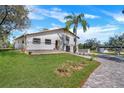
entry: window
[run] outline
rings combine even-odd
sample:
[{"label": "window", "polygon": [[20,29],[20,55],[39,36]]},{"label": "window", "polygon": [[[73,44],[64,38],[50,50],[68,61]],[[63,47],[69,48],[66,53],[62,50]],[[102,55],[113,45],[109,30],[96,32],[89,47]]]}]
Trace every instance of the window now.
[{"label": "window", "polygon": [[22,44],[24,44],[24,40],[22,40]]},{"label": "window", "polygon": [[66,41],[68,45],[69,43],[69,38],[70,37],[66,36]]},{"label": "window", "polygon": [[66,40],[69,41],[69,37],[67,36],[66,35]]},{"label": "window", "polygon": [[76,40],[76,38],[74,38],[74,43]]},{"label": "window", "polygon": [[41,39],[39,38],[33,38],[33,44],[40,44],[41,43]]},{"label": "window", "polygon": [[45,44],[50,45],[51,44],[51,40],[49,39],[45,39]]}]

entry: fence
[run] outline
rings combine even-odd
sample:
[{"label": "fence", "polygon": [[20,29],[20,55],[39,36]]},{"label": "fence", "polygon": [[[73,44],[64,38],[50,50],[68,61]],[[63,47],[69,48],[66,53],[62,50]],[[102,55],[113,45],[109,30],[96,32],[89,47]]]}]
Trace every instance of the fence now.
[{"label": "fence", "polygon": [[78,49],[78,53],[80,54],[87,55],[85,54],[90,54],[90,49]]}]

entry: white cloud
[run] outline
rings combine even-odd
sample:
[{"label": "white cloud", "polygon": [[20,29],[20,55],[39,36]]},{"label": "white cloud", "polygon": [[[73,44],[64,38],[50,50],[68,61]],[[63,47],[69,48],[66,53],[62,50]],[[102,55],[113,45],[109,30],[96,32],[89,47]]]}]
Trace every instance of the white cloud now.
[{"label": "white cloud", "polygon": [[34,12],[35,6],[31,5],[27,5],[26,7],[28,8],[30,12],[29,12],[28,16],[30,19],[39,20],[43,20],[45,18],[42,16],[38,13],[37,14],[35,10]]},{"label": "white cloud", "polygon": [[51,25],[53,26],[49,29],[54,29],[61,28],[61,26],[53,23]]},{"label": "white cloud", "polygon": [[59,8],[55,8],[57,7],[51,9],[54,11],[63,11]]},{"label": "white cloud", "polygon": [[124,15],[120,14],[115,14],[114,13],[113,18],[119,22],[120,22],[124,23]]},{"label": "white cloud", "polygon": [[53,8],[49,10],[48,9],[44,9],[35,7],[33,7],[33,12],[37,18],[37,16],[40,16],[40,19],[39,20],[43,18],[43,16],[49,17],[59,20],[61,22],[65,22],[64,19],[64,17],[68,15],[70,13],[65,12],[58,8]]},{"label": "white cloud", "polygon": [[[32,7],[32,11],[29,15],[29,18],[33,19],[40,20],[44,19],[45,15],[46,17],[50,17],[58,20],[63,23],[64,21],[65,23],[64,17],[72,13],[68,13],[64,11],[59,8],[54,7],[54,8],[47,10],[49,9],[45,9],[39,8],[35,6],[27,6],[31,9]],[[85,17],[89,19],[99,18],[99,16],[89,14],[85,14]]]},{"label": "white cloud", "polygon": [[[30,27],[30,28],[25,30],[26,32],[26,33],[30,34],[31,33],[40,32],[38,31],[43,31],[44,27],[40,26],[34,26]],[[53,23],[51,25],[52,27],[47,29],[49,29],[49,30],[61,28],[61,26],[57,24]]]},{"label": "white cloud", "polygon": [[102,9],[102,13],[106,14],[106,15],[110,16],[114,19],[119,22],[124,23],[124,16],[121,12],[117,13],[113,13],[103,10]]},{"label": "white cloud", "polygon": [[93,15],[89,14],[85,14],[85,17],[91,19],[100,18],[100,16]]},{"label": "white cloud", "polygon": [[39,26],[33,26],[28,29],[24,29],[26,30],[22,33],[26,33],[25,32],[28,34],[37,32],[42,31],[43,27]]},{"label": "white cloud", "polygon": [[44,17],[34,13],[30,12],[28,16],[30,19],[39,20],[43,20],[44,18]]},{"label": "white cloud", "polygon": [[118,28],[118,27],[114,25],[106,24],[108,25],[102,26],[97,26],[89,28],[90,29],[86,32],[91,33],[93,32],[94,34],[94,31],[98,33],[105,33],[119,29]]},{"label": "white cloud", "polygon": [[108,25],[102,26],[97,26],[91,27],[85,32],[84,33],[82,28],[80,28],[78,29],[77,34],[80,38],[79,42],[80,40],[80,42],[84,42],[85,40],[93,38],[97,38],[99,40],[103,42],[107,40],[108,40],[109,37],[114,35],[116,30],[120,29],[119,28],[118,26],[114,25],[106,24]]}]

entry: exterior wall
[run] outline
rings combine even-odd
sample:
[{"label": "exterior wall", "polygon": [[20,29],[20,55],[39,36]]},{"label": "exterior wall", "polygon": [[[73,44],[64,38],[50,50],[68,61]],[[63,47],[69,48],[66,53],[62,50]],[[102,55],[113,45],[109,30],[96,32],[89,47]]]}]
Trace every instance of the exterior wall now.
[{"label": "exterior wall", "polygon": [[[69,46],[70,48],[70,52],[71,52],[75,51],[73,49],[75,42],[74,43],[74,38],[75,36],[67,32],[62,31],[58,31],[54,32],[54,31],[52,32],[39,34],[35,34],[27,35],[26,38],[26,47],[25,47],[27,51],[34,50],[56,50],[55,47],[56,47],[55,44],[56,40],[60,41],[58,42],[59,48],[58,50],[63,50],[63,47],[65,52],[66,50],[66,46]],[[15,48],[18,49],[23,48],[24,46],[24,44],[22,44],[22,40],[24,40],[24,36],[23,38],[18,38],[20,39],[15,40]],[[41,39],[41,43],[39,44],[34,44],[33,42],[33,38],[39,38]],[[49,45],[45,44],[45,39],[49,39],[51,40],[51,44]],[[66,42],[66,36],[70,37],[69,38],[69,43]]]},{"label": "exterior wall", "polygon": [[[69,44],[66,44],[64,49],[66,52],[66,46],[70,46],[70,52],[74,52],[73,48],[75,43],[74,40],[74,36],[68,33],[64,33],[64,35],[69,37]],[[66,43],[66,38],[65,41]]]},{"label": "exterior wall", "polygon": [[24,48],[24,43],[26,43],[22,41],[25,41],[23,36],[22,38],[15,40],[15,44],[14,45],[15,49],[20,49]]},{"label": "exterior wall", "polygon": [[[27,44],[26,47],[27,45],[26,49],[29,50],[55,50],[55,41],[58,40],[59,40],[59,38],[57,34],[45,34],[47,35],[42,35],[34,36],[36,35],[32,36],[27,36],[27,41],[26,39]],[[40,38],[41,39],[41,43],[39,44],[33,44],[33,38]],[[51,44],[49,45],[45,44],[45,39],[50,39],[51,40]]]}]

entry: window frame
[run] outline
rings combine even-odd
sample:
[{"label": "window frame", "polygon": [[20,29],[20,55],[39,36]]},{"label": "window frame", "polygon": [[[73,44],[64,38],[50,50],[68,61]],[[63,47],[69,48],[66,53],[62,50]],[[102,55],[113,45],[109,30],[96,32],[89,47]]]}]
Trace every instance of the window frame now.
[{"label": "window frame", "polygon": [[[33,38],[33,45],[34,44],[41,44],[41,38]],[[34,42],[34,39],[40,40],[38,41],[35,40]]]},{"label": "window frame", "polygon": [[70,37],[68,36],[66,36],[66,41],[69,45],[70,39]]},{"label": "window frame", "polygon": [[22,44],[24,44],[24,40],[22,40]]},{"label": "window frame", "polygon": [[53,40],[49,39],[45,39],[45,45],[51,45],[51,41]]}]

